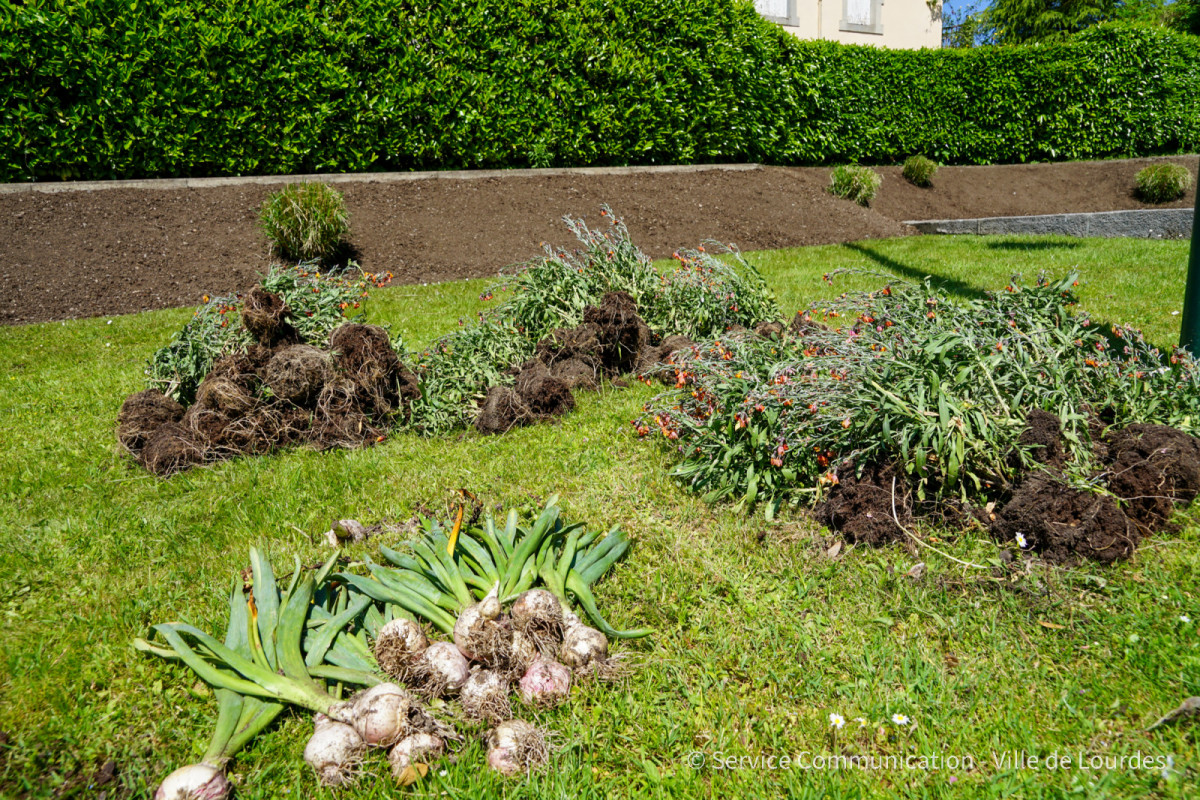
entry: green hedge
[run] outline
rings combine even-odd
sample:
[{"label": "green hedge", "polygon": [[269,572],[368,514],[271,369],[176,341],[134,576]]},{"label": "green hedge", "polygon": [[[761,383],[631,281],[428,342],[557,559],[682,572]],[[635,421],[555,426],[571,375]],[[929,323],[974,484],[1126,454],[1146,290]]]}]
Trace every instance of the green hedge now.
[{"label": "green hedge", "polygon": [[891,51],[796,40],[756,14],[749,0],[476,0],[454,3],[436,0],[36,0],[16,5],[0,0],[0,181],[439,168],[751,161],[778,163],[890,162],[919,151],[945,163],[1010,162],[1196,150],[1200,139],[1200,39],[1144,29],[1101,27],[1065,45],[959,51]]}]

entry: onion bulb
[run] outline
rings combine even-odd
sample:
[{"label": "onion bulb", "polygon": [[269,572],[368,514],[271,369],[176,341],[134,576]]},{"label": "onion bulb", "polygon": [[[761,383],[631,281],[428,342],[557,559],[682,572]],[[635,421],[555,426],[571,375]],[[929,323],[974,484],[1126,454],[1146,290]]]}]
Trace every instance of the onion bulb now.
[{"label": "onion bulb", "polygon": [[580,622],[567,629],[560,652],[560,658],[565,665],[578,669],[600,664],[607,660],[608,648],[608,641],[601,632]]},{"label": "onion bulb", "polygon": [[499,621],[501,606],[498,599],[499,583],[478,603],[463,610],[456,621],[453,630],[454,643],[467,659],[481,662],[489,666],[498,666],[507,661],[511,640],[511,636],[503,622]]},{"label": "onion bulb", "polygon": [[521,631],[532,639],[539,651],[548,655],[555,653],[563,637],[564,623],[564,616],[561,602],[553,593],[544,589],[531,589],[521,594],[514,602],[510,610],[514,628]]},{"label": "onion bulb", "polygon": [[558,662],[539,657],[529,667],[519,682],[519,692],[521,699],[525,702],[538,707],[552,707],[564,701],[568,696],[571,684],[571,673],[569,669]]},{"label": "onion bulb", "polygon": [[397,680],[408,681],[412,676],[414,662],[428,646],[427,639],[419,624],[411,620],[399,618],[388,622],[380,628],[374,647],[374,654],[377,662],[387,675]]},{"label": "onion bulb", "polygon": [[420,729],[419,724],[428,716],[419,700],[400,686],[390,683],[381,683],[357,694],[348,702],[348,720],[366,744],[372,746],[389,746],[404,737]]},{"label": "onion bulb", "polygon": [[469,677],[469,665],[465,657],[455,645],[448,642],[434,642],[425,649],[414,668],[422,684],[424,693],[431,697],[437,697],[458,692]]},{"label": "onion bulb", "polygon": [[232,791],[232,786],[220,768],[208,763],[199,763],[185,766],[175,770],[162,781],[155,793],[154,800],[224,800],[229,797]]},{"label": "onion bulb", "polygon": [[317,714],[315,718],[314,731],[304,750],[304,760],[314,769],[321,785],[333,787],[342,786],[352,782],[358,765],[361,761],[366,748],[363,739],[352,726],[332,720],[323,714]]},{"label": "onion bulb", "polygon": [[473,719],[482,719],[495,723],[510,719],[512,715],[508,697],[509,682],[497,671],[485,669],[472,673],[461,689],[460,698],[464,712]]},{"label": "onion bulb", "polygon": [[512,636],[508,661],[506,667],[506,672],[514,679],[522,675],[540,654],[533,639],[519,629],[512,630]]},{"label": "onion bulb", "polygon": [[399,781],[407,768],[414,763],[428,763],[442,756],[445,751],[445,741],[438,736],[428,733],[417,733],[406,737],[398,742],[392,749],[389,755],[389,760],[393,777]]},{"label": "onion bulb", "polygon": [[498,725],[488,734],[488,753],[487,758],[489,766],[503,775],[508,776],[537,769],[545,765],[549,759],[549,748],[545,732],[522,720],[509,720]]}]

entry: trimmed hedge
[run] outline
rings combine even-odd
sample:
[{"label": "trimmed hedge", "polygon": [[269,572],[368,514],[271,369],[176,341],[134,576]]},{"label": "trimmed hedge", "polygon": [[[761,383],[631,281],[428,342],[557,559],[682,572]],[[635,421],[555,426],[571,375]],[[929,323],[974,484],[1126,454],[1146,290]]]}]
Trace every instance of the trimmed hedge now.
[{"label": "trimmed hedge", "polygon": [[943,163],[980,163],[1143,155],[1200,148],[1200,38],[1146,29],[1103,25],[1064,44],[954,51],[897,51],[797,40],[759,17],[748,0],[474,0],[469,3],[399,0],[34,0],[0,6],[0,181],[385,170],[390,169],[756,161],[787,164],[896,161],[920,151]]}]

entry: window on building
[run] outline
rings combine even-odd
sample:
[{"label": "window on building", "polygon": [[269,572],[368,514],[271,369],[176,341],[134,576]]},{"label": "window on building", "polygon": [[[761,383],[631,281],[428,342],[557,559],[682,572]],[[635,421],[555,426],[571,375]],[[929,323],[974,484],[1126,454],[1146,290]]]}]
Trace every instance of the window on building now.
[{"label": "window on building", "polygon": [[798,0],[755,0],[755,7],[761,15],[771,21],[784,25],[798,26],[797,4]]},{"label": "window on building", "polygon": [[843,0],[844,6],[840,29],[846,31],[879,34],[883,33],[882,18],[882,0]]}]

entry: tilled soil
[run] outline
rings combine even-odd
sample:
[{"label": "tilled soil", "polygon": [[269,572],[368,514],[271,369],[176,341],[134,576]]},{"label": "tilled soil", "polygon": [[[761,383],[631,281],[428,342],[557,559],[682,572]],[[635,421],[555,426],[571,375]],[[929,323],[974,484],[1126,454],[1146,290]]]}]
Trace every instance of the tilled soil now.
[{"label": "tilled soil", "polygon": [[[504,266],[536,256],[543,241],[567,244],[559,218],[567,213],[597,219],[600,205],[606,203],[625,219],[634,241],[651,256],[661,257],[711,238],[752,250],[911,235],[903,220],[1145,208],[1132,194],[1133,175],[1148,162],[1170,160],[1196,170],[1195,157],[1030,165],[941,168],[931,189],[917,189],[903,180],[898,167],[880,168],[885,181],[871,209],[828,195],[828,168],[764,168],[741,172],[717,171],[623,175],[528,175],[456,180],[339,184],[351,214],[350,242],[365,270],[393,273],[399,283],[433,282],[491,275]],[[277,184],[196,189],[114,189],[79,192],[0,194],[0,279],[0,323],[15,324],[131,312],[197,304],[203,294],[227,294],[252,284],[269,263],[266,242],[257,225],[257,209]],[[1187,197],[1171,206],[1190,206],[1195,190]]]}]

